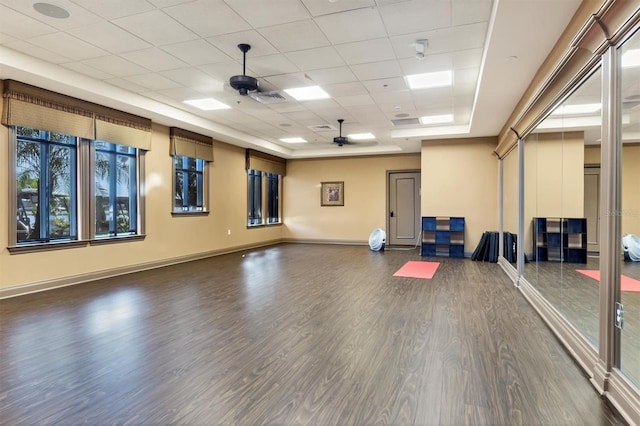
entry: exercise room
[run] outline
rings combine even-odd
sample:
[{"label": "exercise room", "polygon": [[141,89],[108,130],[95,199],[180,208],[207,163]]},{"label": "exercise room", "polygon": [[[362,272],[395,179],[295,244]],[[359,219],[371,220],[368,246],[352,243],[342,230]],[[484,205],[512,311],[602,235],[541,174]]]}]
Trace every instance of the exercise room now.
[{"label": "exercise room", "polygon": [[0,424],[434,424],[640,424],[640,180],[640,3],[636,0],[499,1],[495,0],[272,0],[238,0],[0,1],[0,214]]}]

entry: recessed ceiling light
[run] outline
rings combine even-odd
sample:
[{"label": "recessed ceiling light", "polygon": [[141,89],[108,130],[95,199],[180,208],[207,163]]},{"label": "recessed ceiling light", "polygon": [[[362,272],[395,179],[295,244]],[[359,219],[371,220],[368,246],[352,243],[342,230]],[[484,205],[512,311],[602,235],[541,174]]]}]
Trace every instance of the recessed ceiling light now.
[{"label": "recessed ceiling light", "polygon": [[287,138],[281,138],[280,141],[287,143],[295,144],[298,143],[304,143],[308,142],[304,139],[300,137],[291,137]]},{"label": "recessed ceiling light", "polygon": [[446,114],[442,115],[438,115],[426,116],[420,117],[420,122],[425,125],[438,124],[448,123],[453,122],[453,114]]},{"label": "recessed ceiling light", "polygon": [[452,85],[452,71],[448,70],[448,71],[433,72],[429,73],[409,75],[405,77],[408,84],[411,89],[418,89],[440,87]]},{"label": "recessed ceiling light", "polygon": [[640,66],[640,49],[632,49],[625,52],[622,56],[622,67],[636,67]]},{"label": "recessed ceiling light", "polygon": [[61,19],[65,19],[69,17],[70,13],[66,10],[61,7],[49,3],[39,2],[34,4],[33,3],[33,8],[39,13],[46,16],[53,18]]},{"label": "recessed ceiling light", "polygon": [[582,104],[566,105],[562,105],[555,109],[551,114],[556,115],[562,114],[566,115],[581,114],[588,114],[598,112],[601,108],[601,104],[597,103],[591,104]]},{"label": "recessed ceiling light", "polygon": [[307,86],[309,87],[304,87],[289,89],[285,89],[284,91],[291,96],[296,100],[301,101],[307,100],[326,99],[330,97],[328,93],[324,91],[321,87],[317,86]]},{"label": "recessed ceiling light", "polygon": [[357,134],[351,134],[347,135],[348,138],[354,140],[368,140],[375,139],[375,136],[371,133],[359,133]]},{"label": "recessed ceiling light", "polygon": [[212,98],[205,98],[203,99],[198,99],[188,100],[184,101],[184,103],[206,111],[211,110],[230,109],[231,107],[223,103]]}]

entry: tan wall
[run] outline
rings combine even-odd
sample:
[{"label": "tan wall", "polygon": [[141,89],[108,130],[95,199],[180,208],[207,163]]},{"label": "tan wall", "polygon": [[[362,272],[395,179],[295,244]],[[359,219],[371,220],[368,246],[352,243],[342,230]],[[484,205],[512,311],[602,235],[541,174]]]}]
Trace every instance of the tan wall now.
[{"label": "tan wall", "polygon": [[584,217],[584,140],[582,132],[566,132],[562,133],[544,133],[531,135],[525,143],[525,251],[528,255],[532,252],[533,236],[533,228],[532,221],[533,217]]},{"label": "tan wall", "polygon": [[[272,241],[279,241],[282,235],[283,226],[250,229],[246,228],[247,196],[247,185],[244,149],[220,143],[215,145],[215,162],[210,168],[210,200],[211,212],[208,216],[186,217],[172,217],[172,163],[169,154],[169,128],[153,124],[152,149],[146,155],[146,181],[147,185],[146,208],[146,240],[137,242],[128,242],[42,252],[10,255],[6,248],[8,244],[7,227],[7,197],[0,197],[0,243],[2,247],[0,254],[0,288],[47,281],[153,262],[157,262],[197,254],[220,250],[229,250],[247,245],[255,245]],[[7,173],[0,173],[0,193],[8,194]],[[6,170],[8,164],[7,149],[1,149],[0,154],[0,170]],[[0,126],[0,145],[6,147],[8,134],[6,126]],[[231,235],[226,234],[231,229]]]},{"label": "tan wall", "polygon": [[469,253],[474,251],[484,231],[498,231],[498,204],[497,199],[498,177],[498,163],[493,151],[496,145],[496,138],[479,138],[475,139],[461,139],[438,141],[422,141],[422,197],[421,210],[423,216],[465,216],[465,252]]},{"label": "tan wall", "polygon": [[621,226],[621,231],[623,235],[629,233],[640,235],[640,144],[624,144],[622,152],[622,172],[621,213],[622,217]]},{"label": "tan wall", "polygon": [[[352,157],[329,159],[288,160],[286,176],[284,189],[284,205],[285,227],[283,233],[285,239],[304,241],[325,241],[367,243],[371,232],[376,228],[386,229],[386,200],[387,170],[420,170],[420,154],[365,157]],[[320,183],[324,181],[344,181],[344,206],[320,207]]]}]

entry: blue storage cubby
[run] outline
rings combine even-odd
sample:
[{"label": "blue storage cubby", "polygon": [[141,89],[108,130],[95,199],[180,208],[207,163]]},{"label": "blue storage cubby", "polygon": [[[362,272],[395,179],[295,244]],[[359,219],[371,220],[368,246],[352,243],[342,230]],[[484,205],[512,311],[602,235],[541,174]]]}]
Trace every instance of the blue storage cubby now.
[{"label": "blue storage cubby", "polygon": [[535,260],[540,261],[558,261],[576,263],[587,263],[587,224],[585,218],[533,218],[534,235],[533,247]]},{"label": "blue storage cubby", "polygon": [[464,217],[455,217],[427,216],[422,218],[422,237],[421,256],[442,256],[464,258],[464,237],[465,221]]}]

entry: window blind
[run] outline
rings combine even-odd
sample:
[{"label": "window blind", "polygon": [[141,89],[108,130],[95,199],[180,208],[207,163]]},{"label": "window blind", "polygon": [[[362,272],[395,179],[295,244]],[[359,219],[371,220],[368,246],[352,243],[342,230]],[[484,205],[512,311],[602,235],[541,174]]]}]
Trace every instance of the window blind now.
[{"label": "window blind", "polygon": [[170,127],[170,155],[178,155],[201,159],[210,162],[214,162],[213,143],[213,139],[210,137],[175,127]]},{"label": "window blind", "polygon": [[2,124],[9,126],[21,126],[67,134],[88,139],[95,139],[147,150],[151,149],[151,120],[124,112],[13,80],[5,80],[3,86],[3,105]]},{"label": "window blind", "polygon": [[277,174],[282,176],[286,176],[286,160],[279,157],[257,151],[250,149],[246,149],[246,168],[248,169],[259,170],[264,172]]}]

